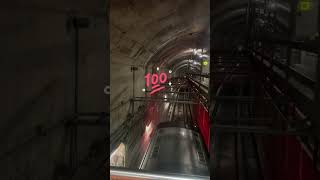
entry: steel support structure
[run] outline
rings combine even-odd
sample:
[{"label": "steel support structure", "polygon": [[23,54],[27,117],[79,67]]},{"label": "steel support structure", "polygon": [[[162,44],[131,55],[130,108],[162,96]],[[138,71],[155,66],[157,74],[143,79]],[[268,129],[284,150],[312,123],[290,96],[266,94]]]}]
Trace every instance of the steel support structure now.
[{"label": "steel support structure", "polygon": [[190,100],[190,101],[185,100],[181,99],[167,98],[146,97],[135,97],[137,98],[131,100],[136,101],[141,101],[148,102],[146,101],[155,102],[171,103],[184,104],[198,104],[194,102]]}]

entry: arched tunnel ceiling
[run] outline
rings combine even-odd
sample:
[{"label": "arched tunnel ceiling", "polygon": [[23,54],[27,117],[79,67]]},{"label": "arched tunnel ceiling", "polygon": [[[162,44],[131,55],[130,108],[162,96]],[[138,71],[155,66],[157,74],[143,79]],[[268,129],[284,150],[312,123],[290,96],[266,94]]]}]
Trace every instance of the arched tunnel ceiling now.
[{"label": "arched tunnel ceiling", "polygon": [[[216,0],[214,3],[214,8],[212,13],[213,23],[212,27],[215,29],[218,28],[222,28],[226,26],[230,27],[230,24],[235,27],[236,26],[243,26],[246,21],[246,17],[248,4],[249,0]],[[270,11],[276,12],[276,22],[279,27],[284,30],[288,28],[288,17],[290,10],[290,6],[288,1],[283,0],[272,0],[266,2],[270,2],[266,8]],[[256,7],[261,7],[263,10],[264,6],[265,0],[251,0],[252,4]]]},{"label": "arched tunnel ceiling", "polygon": [[[190,48],[198,48],[209,47],[209,17],[210,13],[209,8],[210,4],[210,0],[178,0],[174,1],[170,0],[125,0],[121,1],[115,0],[111,0],[110,8],[111,24],[110,34],[111,44],[111,62],[126,65],[133,65],[145,67],[151,65],[163,65],[185,51]],[[218,28],[223,30],[232,27],[237,27],[242,30],[245,26],[248,0],[216,0],[214,3],[214,8],[212,12],[213,24],[213,28]],[[267,8],[277,12],[276,22],[280,28],[285,30],[288,26],[288,13],[290,12],[289,3],[284,0],[270,0]],[[256,7],[263,7],[265,0],[251,0]]]},{"label": "arched tunnel ceiling", "polygon": [[[210,19],[210,0],[110,0],[110,27],[111,73],[110,79],[111,83],[111,99],[110,103],[111,109],[111,129],[116,129],[127,117],[130,107],[129,100],[133,97],[141,97],[146,95],[142,90],[145,86],[145,75],[146,71],[153,67],[162,65],[167,66],[176,65],[185,59],[180,58],[190,55],[191,52],[185,52],[191,48],[198,48],[209,47]],[[194,73],[198,67],[187,69],[183,64],[176,68],[180,72],[190,71]],[[140,102],[136,102],[134,106],[136,110]],[[136,70],[132,71],[131,66],[137,66]]]},{"label": "arched tunnel ceiling", "polygon": [[209,42],[209,32],[210,0],[121,0],[111,0],[110,8],[111,24],[110,34],[111,48],[111,63],[120,63],[128,65],[147,66],[147,65],[160,64],[178,54],[190,48],[194,48],[208,46]]}]

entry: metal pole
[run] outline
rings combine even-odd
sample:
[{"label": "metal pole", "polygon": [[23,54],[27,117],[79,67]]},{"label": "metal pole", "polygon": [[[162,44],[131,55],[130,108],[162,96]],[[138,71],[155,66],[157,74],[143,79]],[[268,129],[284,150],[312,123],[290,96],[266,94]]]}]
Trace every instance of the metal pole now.
[{"label": "metal pole", "polygon": [[247,49],[249,48],[250,36],[251,27],[252,23],[251,24],[252,18],[251,20],[252,8],[252,4],[251,0],[248,0],[247,7],[246,17],[247,31],[247,37],[246,41],[247,41],[246,43]]},{"label": "metal pole", "polygon": [[[289,20],[289,27],[288,40],[291,41],[294,39],[295,33],[296,15],[296,8],[297,4],[296,0],[292,0],[290,4],[290,11],[291,9]],[[288,80],[289,82],[290,68],[292,55],[291,57],[291,46],[288,46],[287,48],[286,57],[287,55],[286,66],[286,75],[287,83],[289,83]]]},{"label": "metal pole", "polygon": [[[319,140],[319,136],[320,137],[318,128],[320,128],[320,125],[318,121],[320,115],[318,111],[319,111],[320,101],[320,49],[318,46],[318,59],[316,69],[316,80],[314,92],[314,101],[313,110],[314,116],[312,120],[313,120],[313,123],[317,123],[315,125],[315,133],[316,137],[315,138]],[[316,40],[319,44],[320,38],[320,21],[319,23],[320,17],[320,2],[318,2],[318,36],[316,39]],[[314,159],[314,161],[317,161],[317,159]]]},{"label": "metal pole", "polygon": [[77,114],[78,112],[78,76],[79,60],[79,30],[77,25],[76,18],[74,18],[74,22],[75,34],[75,66],[74,83],[75,87],[74,88],[74,113]]},{"label": "metal pole", "polygon": [[77,126],[76,122],[78,117],[78,91],[79,87],[78,83],[79,77],[79,29],[81,28],[85,28],[89,27],[89,19],[87,18],[72,17],[72,24],[75,31],[75,35],[74,39],[75,51],[74,49],[75,55],[75,59],[74,66],[75,64],[74,73],[74,117],[71,121],[69,125],[67,127],[70,132],[70,143],[69,156],[70,166],[72,171],[75,171],[77,167],[77,159],[78,155],[77,148]]},{"label": "metal pole", "polygon": [[[135,68],[133,65],[132,69],[133,73],[133,82],[132,86],[133,88],[132,93],[132,97],[134,100],[135,96]],[[133,100],[132,102],[132,115],[134,112],[135,105],[134,107],[135,104]]]}]

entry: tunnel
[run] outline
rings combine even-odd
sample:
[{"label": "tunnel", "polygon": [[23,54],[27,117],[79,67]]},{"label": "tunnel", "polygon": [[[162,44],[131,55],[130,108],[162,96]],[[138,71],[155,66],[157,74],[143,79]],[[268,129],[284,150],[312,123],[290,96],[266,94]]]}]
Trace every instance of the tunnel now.
[{"label": "tunnel", "polygon": [[320,0],[93,0],[89,1],[63,0],[11,0],[1,2],[0,31],[0,68],[1,76],[0,97],[1,101],[0,136],[0,180],[99,180],[103,179],[122,180],[320,180],[320,65],[319,54]]},{"label": "tunnel", "polygon": [[[111,85],[111,102],[111,144],[110,151],[115,158],[110,159],[111,171],[115,178],[132,177],[139,179],[209,179],[209,173],[211,179],[243,180],[272,179],[319,179],[319,135],[318,131],[319,87],[319,0],[237,0],[191,1],[180,1],[142,2],[144,1],[111,2],[111,68]],[[184,140],[167,132],[169,126],[180,127],[172,134],[181,132],[181,120],[190,122],[183,127],[198,133],[200,143],[203,149],[207,172],[199,170],[201,166],[195,161],[188,161],[190,155],[188,151],[198,147],[197,143],[180,152]],[[169,83],[164,85],[163,89],[153,95],[147,81],[152,74],[167,73]],[[192,156],[201,158],[198,153]],[[162,134],[168,133],[165,138]]]},{"label": "tunnel", "polygon": [[188,179],[204,179],[210,177],[209,166],[210,129],[208,112],[209,100],[208,92],[209,88],[210,48],[210,0],[156,1],[143,0],[139,1],[110,1],[110,65],[111,69],[110,124],[110,150],[111,178],[120,178],[118,173],[153,173],[153,178],[159,176],[159,179],[166,177]]},{"label": "tunnel", "polygon": [[315,44],[319,41],[319,1],[253,0],[214,0],[211,5],[211,42],[210,91],[210,112],[211,126],[210,139],[211,149],[210,157],[211,179],[235,179],[239,180],[270,179],[274,180],[297,179],[301,180],[310,179],[320,179],[318,154],[319,142],[319,91],[318,87],[319,81],[319,44]]}]

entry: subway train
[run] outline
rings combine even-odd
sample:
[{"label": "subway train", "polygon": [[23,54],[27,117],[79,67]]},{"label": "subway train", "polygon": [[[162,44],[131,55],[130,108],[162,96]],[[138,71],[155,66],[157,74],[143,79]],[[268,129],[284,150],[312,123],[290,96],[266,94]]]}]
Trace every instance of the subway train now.
[{"label": "subway train", "polygon": [[209,176],[210,174],[208,166],[208,155],[206,151],[205,147],[201,139],[201,135],[195,129],[191,129],[190,127],[185,125],[184,121],[169,121],[165,122],[159,123],[151,139],[150,143],[141,163],[139,168],[148,171],[179,174]]}]

